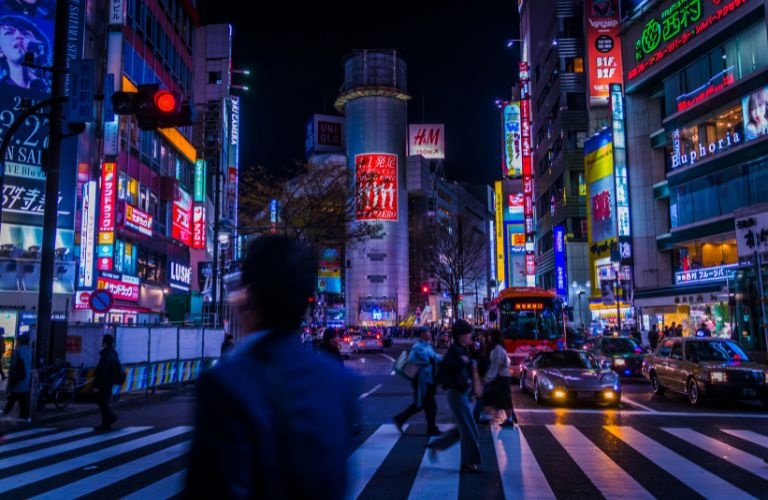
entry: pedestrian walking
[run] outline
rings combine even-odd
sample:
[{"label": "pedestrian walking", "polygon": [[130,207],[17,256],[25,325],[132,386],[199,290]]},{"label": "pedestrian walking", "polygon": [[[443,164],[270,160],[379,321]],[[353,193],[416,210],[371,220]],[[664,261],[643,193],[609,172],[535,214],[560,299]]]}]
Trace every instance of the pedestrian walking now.
[{"label": "pedestrian walking", "polygon": [[227,334],[221,346],[220,355],[220,359],[223,360],[225,355],[234,345],[234,336],[231,334]]},{"label": "pedestrian walking", "polygon": [[495,328],[489,331],[492,349],[490,353],[490,363],[487,371],[483,379],[484,387],[483,400],[486,405],[493,408],[498,412],[503,411],[506,417],[501,426],[506,427],[514,427],[517,422],[517,418],[513,406],[511,392],[511,379],[509,374],[510,362],[504,343],[503,337],[500,331]]},{"label": "pedestrian walking", "polygon": [[101,412],[101,424],[93,429],[99,431],[109,431],[118,417],[110,407],[113,395],[113,389],[115,385],[121,385],[125,380],[126,375],[121,365],[118,354],[114,347],[114,337],[109,334],[105,334],[102,338],[102,349],[100,352],[100,358],[95,372],[93,385],[96,390],[96,400]]},{"label": "pedestrian walking", "polygon": [[198,380],[196,392],[195,428],[189,458],[184,495],[188,498],[344,499],[347,478],[347,458],[352,451],[357,395],[351,375],[334,361],[302,347],[298,330],[316,286],[316,253],[310,248],[286,236],[271,235],[257,238],[249,245],[241,273],[242,293],[236,293],[240,330],[246,333],[224,362],[202,373]]},{"label": "pedestrian walking", "polygon": [[677,329],[676,322],[673,321],[670,327],[669,332],[669,337],[676,337],[677,335]]},{"label": "pedestrian walking", "polygon": [[414,401],[403,411],[393,418],[397,427],[402,433],[402,428],[408,419],[420,411],[424,411],[427,424],[427,436],[439,436],[440,431],[436,424],[437,403],[435,398],[437,389],[435,378],[437,365],[441,358],[434,350],[431,340],[432,334],[429,328],[423,327],[417,329],[418,337],[409,354],[408,363],[419,367],[417,374],[412,380],[412,384],[414,392]]},{"label": "pedestrian walking", "polygon": [[8,395],[3,414],[9,415],[17,401],[19,404],[19,418],[30,422],[30,400],[31,362],[32,358],[29,346],[29,334],[22,334],[17,339],[17,346],[12,352],[11,356],[7,387]]},{"label": "pedestrian walking", "polygon": [[648,335],[648,341],[652,351],[655,351],[657,346],[660,339],[658,329],[656,324],[653,324],[650,331]]},{"label": "pedestrian walking", "polygon": [[339,332],[334,328],[327,328],[323,333],[322,341],[318,344],[317,349],[318,352],[329,357],[342,365],[344,364],[339,345]]},{"label": "pedestrian walking", "polygon": [[678,325],[676,331],[675,336],[680,337],[684,336],[683,335],[683,327],[682,323]]},{"label": "pedestrian walking", "polygon": [[479,466],[481,459],[479,444],[479,434],[477,426],[472,416],[470,401],[473,388],[473,371],[476,367],[470,358],[468,348],[472,343],[472,326],[464,320],[459,320],[454,323],[452,331],[453,341],[438,369],[441,373],[439,377],[443,386],[446,390],[447,400],[457,425],[428,444],[431,457],[438,451],[447,449],[460,441],[461,445],[461,461],[460,472],[481,473]]},{"label": "pedestrian walking", "polygon": [[707,326],[705,322],[702,322],[699,329],[696,332],[696,336],[699,337],[711,337],[711,332]]},{"label": "pedestrian walking", "polygon": [[[477,364],[478,373],[481,379],[485,376],[490,364],[490,358],[492,346],[487,330],[483,330],[479,335],[480,346],[479,349],[472,349],[470,353],[472,358]],[[491,420],[484,410],[485,406],[484,399],[485,395],[484,393],[476,397],[473,412],[473,417],[478,425],[486,425],[490,424]]]}]

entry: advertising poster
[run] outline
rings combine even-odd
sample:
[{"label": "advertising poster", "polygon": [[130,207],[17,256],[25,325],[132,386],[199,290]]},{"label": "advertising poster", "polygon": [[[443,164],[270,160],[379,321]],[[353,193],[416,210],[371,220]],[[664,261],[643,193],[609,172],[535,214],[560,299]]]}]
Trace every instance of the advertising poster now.
[{"label": "advertising poster", "polygon": [[326,248],[321,252],[318,269],[318,291],[321,293],[328,293],[341,294],[341,273],[342,269],[341,260],[341,255],[339,250],[335,248]]},{"label": "advertising poster", "polygon": [[125,218],[124,223],[125,227],[141,234],[151,237],[153,233],[152,229],[153,225],[153,217],[150,215],[129,204],[125,204]]},{"label": "advertising poster", "polygon": [[744,128],[744,132],[746,141],[753,140],[768,134],[768,87],[764,87],[750,95],[742,98],[742,104]]},{"label": "advertising poster", "polygon": [[564,297],[568,297],[568,288],[566,262],[565,235],[565,230],[563,226],[557,226],[553,227],[554,245],[555,282],[555,287],[557,295]]},{"label": "advertising poster", "polygon": [[172,214],[172,238],[183,243],[190,247],[192,243],[192,198],[184,189],[179,189],[180,195],[180,199],[173,203]]},{"label": "advertising poster", "polygon": [[95,254],[94,250],[97,186],[95,181],[91,181],[83,185],[83,197],[81,221],[80,254],[80,262],[78,280],[78,289],[91,289],[94,285],[94,272]]},{"label": "advertising poster", "polygon": [[604,241],[616,236],[615,192],[615,186],[613,176],[613,160],[611,136],[610,130],[604,130],[603,132],[585,142],[585,168],[588,186],[588,220],[591,243]]},{"label": "advertising poster", "polygon": [[108,271],[113,269],[116,202],[116,195],[117,191],[116,186],[117,181],[116,164],[110,162],[102,163],[100,210],[99,214],[98,255],[98,263],[97,268],[101,271]]},{"label": "advertising poster", "polygon": [[589,96],[590,106],[607,106],[609,101],[609,83],[622,83],[623,79],[621,48],[619,35],[620,27],[620,17],[618,0],[587,0],[585,4],[587,11],[587,33]]},{"label": "advertising poster", "polygon": [[444,124],[409,124],[409,155],[420,155],[427,159],[445,159],[445,149]]},{"label": "advertising poster", "polygon": [[382,153],[368,153],[355,156],[356,174],[356,221],[398,221],[398,155]]},{"label": "advertising poster", "polygon": [[495,205],[495,236],[496,262],[497,274],[496,279],[499,291],[505,287],[505,251],[504,224],[505,210],[503,188],[503,181],[496,181],[494,185],[495,189],[494,193]]},{"label": "advertising poster", "polygon": [[193,211],[192,249],[203,249],[206,245],[206,207],[203,205],[195,205]]},{"label": "advertising poster", "polygon": [[503,175],[509,177],[521,177],[523,168],[522,149],[521,111],[519,102],[506,102],[503,108],[503,133],[502,137],[503,141]]}]

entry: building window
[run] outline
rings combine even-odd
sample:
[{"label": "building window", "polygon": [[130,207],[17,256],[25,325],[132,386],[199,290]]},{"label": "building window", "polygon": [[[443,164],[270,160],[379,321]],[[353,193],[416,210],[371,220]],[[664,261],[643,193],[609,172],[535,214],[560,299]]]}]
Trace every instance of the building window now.
[{"label": "building window", "polygon": [[214,84],[218,85],[222,84],[222,73],[219,71],[213,71],[208,73],[208,83],[210,84]]}]

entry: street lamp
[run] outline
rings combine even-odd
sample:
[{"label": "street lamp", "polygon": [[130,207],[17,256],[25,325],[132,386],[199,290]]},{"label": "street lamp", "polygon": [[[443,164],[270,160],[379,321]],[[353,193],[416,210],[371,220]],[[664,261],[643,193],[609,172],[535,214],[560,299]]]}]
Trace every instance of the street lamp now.
[{"label": "street lamp", "polygon": [[586,294],[587,290],[591,289],[591,282],[588,280],[582,288],[581,284],[574,280],[572,286],[575,292],[578,297],[579,303],[579,321],[583,326],[582,309],[583,309],[582,302],[582,296]]}]

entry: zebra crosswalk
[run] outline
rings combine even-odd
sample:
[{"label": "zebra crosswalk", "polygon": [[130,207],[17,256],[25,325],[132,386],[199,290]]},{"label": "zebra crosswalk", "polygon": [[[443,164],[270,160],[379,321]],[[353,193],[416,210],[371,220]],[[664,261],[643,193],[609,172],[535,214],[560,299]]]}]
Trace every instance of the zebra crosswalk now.
[{"label": "zebra crosswalk", "polygon": [[[687,427],[634,425],[524,425],[515,429],[482,429],[483,474],[459,475],[460,449],[457,445],[432,457],[425,449],[428,438],[407,427],[403,435],[390,423],[366,429],[349,458],[349,498],[441,498],[541,499],[558,498],[722,498],[768,498],[768,429],[709,424],[694,428]],[[5,498],[59,499],[79,497],[145,499],[170,498],[182,494],[192,430],[188,425],[166,428],[135,426],[99,434],[88,428],[65,429],[45,428],[31,429],[5,435],[0,446],[0,497]]]}]

